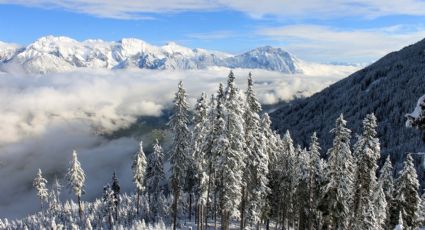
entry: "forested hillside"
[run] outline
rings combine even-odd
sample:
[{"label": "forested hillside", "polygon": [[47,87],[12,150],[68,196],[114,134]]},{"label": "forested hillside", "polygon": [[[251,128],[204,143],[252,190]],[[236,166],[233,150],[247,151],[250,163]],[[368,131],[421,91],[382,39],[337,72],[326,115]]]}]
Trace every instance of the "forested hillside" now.
[{"label": "forested hillside", "polygon": [[273,122],[273,128],[283,135],[289,129],[295,141],[302,144],[307,144],[312,132],[316,131],[325,149],[329,148],[332,142],[332,136],[329,132],[334,125],[334,121],[342,112],[348,121],[348,125],[356,134],[361,132],[361,120],[368,113],[375,113],[378,121],[378,135],[381,141],[382,155],[381,162],[390,153],[396,168],[400,169],[406,152],[416,152],[425,151],[425,145],[421,140],[417,130],[404,127],[406,120],[405,115],[413,110],[417,99],[425,93],[425,39],[415,44],[408,46],[397,52],[390,53],[371,65],[334,84],[313,96],[282,105],[270,115]]}]

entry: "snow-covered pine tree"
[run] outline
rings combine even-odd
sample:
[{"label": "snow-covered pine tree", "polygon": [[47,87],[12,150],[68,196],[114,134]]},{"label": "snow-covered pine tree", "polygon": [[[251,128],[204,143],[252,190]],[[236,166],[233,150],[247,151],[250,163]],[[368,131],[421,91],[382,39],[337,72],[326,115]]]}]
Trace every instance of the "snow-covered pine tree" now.
[{"label": "snow-covered pine tree", "polygon": [[79,161],[78,160],[77,153],[74,149],[72,156],[72,159],[70,163],[70,166],[66,175],[67,180],[68,182],[68,186],[77,198],[79,210],[79,214],[81,220],[82,218],[82,214],[81,197],[83,193],[84,195],[84,185],[86,177]]},{"label": "snow-covered pine tree", "polygon": [[394,174],[393,168],[391,162],[390,156],[388,155],[385,162],[380,171],[380,175],[378,181],[379,186],[382,188],[385,195],[385,199],[387,204],[386,213],[385,225],[387,230],[390,226],[391,230],[397,223],[399,215],[396,203],[394,199],[393,200],[394,190],[394,183],[393,172]]},{"label": "snow-covered pine tree", "polygon": [[387,201],[386,200],[384,191],[382,186],[383,184],[382,183],[378,183],[376,189],[374,190],[373,197],[373,202],[372,206],[374,209],[374,216],[376,221],[375,224],[375,229],[378,230],[382,230],[386,229],[386,224],[388,209]]},{"label": "snow-covered pine tree", "polygon": [[205,142],[210,126],[209,128],[210,123],[208,115],[209,109],[206,95],[203,91],[195,106],[195,110],[193,118],[193,124],[194,126],[192,134],[192,140],[191,144],[192,148],[192,157],[194,161],[195,172],[196,176],[196,183],[195,187],[196,193],[196,198],[197,211],[196,216],[197,224],[197,228],[200,229],[202,228],[202,220],[204,219],[205,207],[207,199],[208,181],[208,176],[207,171],[208,165],[205,154],[203,146]]},{"label": "snow-covered pine tree", "polygon": [[264,113],[261,118],[261,127],[263,138],[264,152],[268,155],[269,163],[275,162],[276,160],[276,155],[278,150],[277,147],[277,139],[279,139],[276,134],[271,128],[271,121],[269,116],[268,113]]},{"label": "snow-covered pine tree", "polygon": [[240,228],[243,229],[245,225],[244,215],[246,210],[246,221],[259,225],[264,209],[266,206],[266,198],[269,192],[267,175],[268,173],[268,155],[265,151],[264,144],[265,141],[261,127],[261,122],[259,114],[261,111],[261,106],[256,97],[253,85],[252,75],[249,72],[248,81],[248,87],[246,93],[246,100],[244,116],[245,128],[245,155],[246,153],[245,162],[246,166],[243,173],[244,179],[244,183],[242,189]]},{"label": "snow-covered pine tree", "polygon": [[171,187],[174,199],[172,207],[173,215],[173,229],[175,230],[177,225],[177,217],[178,203],[182,186],[185,180],[185,173],[187,169],[188,159],[188,150],[191,135],[189,129],[188,130],[189,116],[188,105],[186,101],[187,96],[185,90],[181,81],[180,81],[178,86],[178,90],[175,95],[173,113],[168,124],[173,134],[173,140],[172,144],[170,157],[171,171]]},{"label": "snow-covered pine tree", "polygon": [[151,208],[152,215],[152,219],[155,221],[159,220],[160,216],[160,212],[163,208],[159,201],[159,194],[163,193],[163,189],[160,184],[165,180],[165,176],[163,164],[164,156],[162,148],[160,145],[158,140],[156,140],[154,147],[153,146],[154,151],[149,158],[150,171],[146,178],[146,182],[147,190],[149,198],[149,205]]},{"label": "snow-covered pine tree", "polygon": [[49,208],[52,212],[56,214],[60,209],[61,205],[60,204],[60,194],[62,187],[57,178],[56,176],[51,187],[51,192],[49,195]]},{"label": "snow-covered pine tree", "polygon": [[261,120],[261,127],[263,135],[263,149],[264,153],[268,155],[269,162],[268,165],[268,175],[267,173],[268,181],[268,187],[270,188],[270,192],[267,197],[266,207],[264,208],[263,217],[266,221],[266,225],[269,226],[271,218],[277,216],[277,209],[278,202],[280,195],[279,183],[278,178],[281,178],[279,173],[280,169],[277,163],[277,156],[279,151],[278,146],[278,141],[280,138],[277,134],[272,131],[270,118],[268,114],[264,113]]},{"label": "snow-covered pine tree", "polygon": [[239,212],[238,208],[241,200],[242,176],[242,170],[245,166],[245,152],[244,154],[245,143],[243,121],[243,108],[241,96],[239,90],[235,85],[233,72],[230,72],[228,79],[225,106],[227,114],[225,130],[226,138],[228,143],[223,145],[217,145],[216,148],[222,149],[219,161],[221,165],[220,200],[222,224],[222,229],[227,230],[229,229],[230,219],[233,216],[238,214]]},{"label": "snow-covered pine tree", "polygon": [[425,192],[423,192],[421,196],[421,201],[418,212],[417,217],[417,221],[418,227],[425,227]]},{"label": "snow-covered pine tree", "polygon": [[104,186],[103,191],[103,208],[104,216],[107,216],[108,220],[108,224],[110,229],[113,229],[114,225],[113,213],[115,212],[116,206],[116,202],[115,195],[113,190],[109,184],[108,184]]},{"label": "snow-covered pine tree", "polygon": [[347,126],[342,114],[336,119],[336,127],[330,131],[335,135],[333,142],[333,146],[328,150],[328,161],[325,174],[326,176],[326,183],[323,188],[321,203],[320,205],[323,212],[323,219],[325,228],[338,229],[347,229],[350,215],[350,204],[353,182],[353,159],[350,148],[350,142],[351,130],[345,127]]},{"label": "snow-covered pine tree", "polygon": [[404,166],[397,180],[395,191],[395,200],[397,204],[397,208],[401,213],[403,210],[403,222],[405,225],[405,227],[415,228],[417,224],[416,222],[417,218],[418,211],[420,203],[420,198],[418,194],[419,184],[416,171],[413,160],[411,154],[408,154],[404,162]]},{"label": "snow-covered pine tree", "polygon": [[295,204],[294,205],[294,220],[295,226],[299,229],[308,229],[308,222],[306,221],[310,215],[308,207],[309,205],[309,178],[310,180],[309,171],[309,156],[308,152],[305,148],[303,149],[298,144],[296,151],[295,159],[296,175],[297,175],[296,186],[294,197]]},{"label": "snow-covered pine tree", "polygon": [[377,161],[380,157],[380,146],[376,131],[377,125],[376,118],[373,113],[367,115],[363,122],[363,132],[354,146],[354,152],[356,167],[354,182],[355,184],[354,188],[352,216],[351,224],[353,229],[364,229],[368,223],[363,223],[371,220],[367,218],[363,214],[369,214],[369,207],[373,205],[373,192],[376,188],[376,177]]},{"label": "snow-covered pine tree", "polygon": [[135,182],[136,188],[137,198],[136,203],[137,215],[139,215],[140,211],[139,212],[140,202],[140,197],[141,193],[145,190],[144,183],[147,164],[145,154],[143,150],[143,142],[141,141],[139,145],[139,149],[137,153],[135,154],[132,165],[133,179],[134,184]]},{"label": "snow-covered pine tree", "polygon": [[120,200],[120,193],[121,187],[120,187],[118,179],[114,170],[113,174],[111,188],[113,192],[115,201],[115,219],[118,219],[118,208]]},{"label": "snow-covered pine tree", "polygon": [[292,228],[294,224],[294,220],[295,216],[294,211],[295,197],[297,177],[297,173],[295,157],[295,150],[292,138],[288,129],[282,139],[281,145],[281,149],[282,153],[278,157],[278,163],[280,170],[279,175],[281,197],[279,206],[281,207],[280,214],[281,215],[280,219],[283,226],[286,222],[286,228]]},{"label": "snow-covered pine tree", "polygon": [[[207,185],[207,190],[205,210],[205,219],[204,217],[205,224],[204,228],[207,229],[208,216],[208,212],[210,209],[210,200],[213,200],[214,217],[216,217],[217,207],[216,209],[217,203],[218,189],[219,176],[221,172],[221,165],[219,161],[219,158],[228,147],[228,142],[225,131],[226,127],[224,102],[225,98],[223,86],[220,82],[216,97],[211,97],[209,114],[209,118],[207,124],[207,134],[202,147],[207,165],[205,170],[208,178]],[[213,194],[213,199],[211,199],[211,194]]]},{"label": "snow-covered pine tree", "polygon": [[320,196],[321,185],[322,181],[323,173],[322,165],[320,155],[320,150],[321,150],[318,137],[315,131],[311,136],[311,140],[309,148],[309,157],[308,166],[309,174],[308,172],[309,177],[308,188],[309,193],[308,204],[307,209],[308,207],[308,216],[307,221],[308,225],[308,229],[320,229],[320,214],[317,209]]},{"label": "snow-covered pine tree", "polygon": [[38,169],[37,175],[36,176],[33,182],[33,185],[36,190],[37,194],[37,196],[40,200],[41,206],[41,210],[43,210],[43,204],[45,201],[46,203],[49,196],[49,194],[46,186],[47,182],[48,181],[44,178],[43,178],[41,169]]}]

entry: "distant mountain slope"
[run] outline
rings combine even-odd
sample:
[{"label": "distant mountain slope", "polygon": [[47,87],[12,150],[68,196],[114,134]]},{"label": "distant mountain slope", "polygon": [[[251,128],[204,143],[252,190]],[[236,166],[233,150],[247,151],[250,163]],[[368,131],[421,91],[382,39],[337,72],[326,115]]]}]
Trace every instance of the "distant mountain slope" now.
[{"label": "distant mountain slope", "polygon": [[417,152],[425,150],[425,144],[421,142],[421,137],[416,130],[405,127],[405,114],[412,111],[419,97],[425,93],[425,39],[397,52],[390,53],[371,65],[334,84],[320,92],[308,98],[281,105],[271,115],[274,127],[282,135],[286,130],[290,130],[296,142],[306,145],[313,131],[317,131],[324,153],[331,145],[333,136],[329,131],[334,127],[335,119],[342,112],[348,121],[348,126],[356,133],[361,132],[361,123],[366,114],[374,112],[379,122],[378,134],[380,138],[383,155],[391,154],[400,168],[402,156],[406,152]]},{"label": "distant mountain slope", "polygon": [[343,71],[351,73],[359,67],[354,66],[330,65],[311,63],[300,60],[289,53],[279,48],[274,48],[269,46],[257,48],[239,55],[233,55],[221,52],[187,48],[172,42],[162,46],[155,46],[138,39],[126,38],[116,42],[108,42],[100,40],[87,40],[82,42],[66,37],[45,36],[39,39],[25,47],[19,47],[10,44],[0,43],[0,69],[7,73],[20,67],[24,72],[31,73],[66,72],[79,68],[93,68],[116,69],[138,68],[149,69],[205,69],[211,67],[220,67],[239,68],[262,69],[281,72],[287,74],[304,73],[309,75],[313,69],[315,75],[327,75],[333,71]]}]

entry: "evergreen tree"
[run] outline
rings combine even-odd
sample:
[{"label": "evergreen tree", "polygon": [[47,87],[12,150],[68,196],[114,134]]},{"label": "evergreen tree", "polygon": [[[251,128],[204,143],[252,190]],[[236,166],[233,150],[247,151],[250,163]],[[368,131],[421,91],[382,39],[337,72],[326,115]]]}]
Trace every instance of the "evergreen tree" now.
[{"label": "evergreen tree", "polygon": [[163,160],[164,156],[162,148],[157,139],[153,148],[154,152],[150,156],[149,161],[150,169],[150,173],[148,174],[146,179],[147,191],[149,195],[149,206],[151,207],[151,211],[153,215],[153,218],[155,221],[159,219],[160,215],[159,215],[163,205],[159,202],[160,197],[157,195],[163,193],[163,189],[160,184],[165,180],[165,175],[163,165]]},{"label": "evergreen tree", "polygon": [[40,200],[41,204],[41,210],[43,210],[43,204],[45,201],[46,203],[49,196],[48,191],[46,187],[47,181],[45,178],[43,178],[41,169],[39,169],[37,175],[34,180],[33,183],[34,188],[36,189],[37,195]]},{"label": "evergreen tree", "polygon": [[119,218],[118,217],[118,208],[120,200],[120,196],[119,196],[121,188],[120,187],[118,179],[116,176],[115,170],[113,173],[111,188],[113,192],[115,203],[115,219]]},{"label": "evergreen tree", "polygon": [[380,171],[380,175],[378,181],[379,185],[382,189],[385,195],[385,200],[387,204],[386,212],[386,216],[385,223],[386,229],[392,229],[397,223],[399,215],[395,201],[393,198],[394,190],[393,168],[391,163],[390,156],[388,156],[385,162]]},{"label": "evergreen tree", "polygon": [[190,137],[190,132],[188,128],[189,118],[188,103],[187,105],[186,98],[187,96],[185,90],[181,81],[180,81],[177,92],[175,95],[173,112],[174,112],[170,119],[169,126],[173,134],[173,141],[171,149],[171,155],[170,159],[171,169],[171,187],[174,199],[172,208],[173,212],[173,229],[176,230],[177,219],[178,201],[180,197],[180,193],[183,185],[188,164],[188,149]]},{"label": "evergreen tree", "polygon": [[280,205],[282,208],[281,213],[281,217],[282,225],[286,223],[287,224],[286,228],[292,228],[294,224],[294,219],[295,215],[294,210],[295,199],[296,185],[298,178],[296,166],[296,161],[295,150],[292,138],[288,129],[282,139],[281,146],[281,153],[278,160],[279,162],[278,164],[281,171],[279,174],[280,176],[280,191],[283,195],[280,200]]},{"label": "evergreen tree", "polygon": [[108,184],[104,186],[103,191],[103,207],[104,215],[108,217],[108,222],[110,230],[111,229],[113,229],[113,214],[116,207],[115,203],[116,203],[115,195],[113,190],[109,184]]},{"label": "evergreen tree", "polygon": [[195,106],[195,110],[193,120],[194,125],[192,139],[192,157],[194,160],[194,165],[196,177],[196,185],[197,203],[197,215],[197,228],[201,229],[202,220],[204,219],[205,206],[207,201],[208,185],[208,176],[207,172],[208,168],[208,164],[204,150],[204,144],[209,131],[211,122],[209,121],[208,116],[209,108],[207,102],[207,97],[205,93],[202,93]]},{"label": "evergreen tree", "polygon": [[84,185],[86,177],[85,176],[83,169],[82,169],[79,161],[78,160],[77,153],[74,149],[72,156],[72,158],[66,177],[68,182],[68,186],[77,198],[78,202],[80,219],[83,219],[82,218],[81,195],[84,194]]},{"label": "evergreen tree", "polygon": [[372,207],[374,207],[374,214],[376,222],[375,225],[375,229],[379,230],[383,230],[386,229],[387,223],[386,224],[387,219],[388,207],[384,191],[382,185],[382,183],[378,183],[377,187],[374,192],[373,197],[373,202]]},{"label": "evergreen tree", "polygon": [[317,209],[320,196],[320,192],[322,180],[323,172],[322,165],[322,161],[320,157],[320,150],[321,150],[318,138],[316,132],[314,132],[311,137],[309,149],[308,172],[309,177],[308,186],[309,195],[308,200],[308,217],[307,221],[308,225],[308,229],[319,229],[320,225],[320,214]]},{"label": "evergreen tree", "polygon": [[54,213],[56,213],[60,211],[60,194],[62,187],[59,182],[56,176],[55,179],[53,183],[51,188],[51,192],[49,195],[50,200],[49,203],[49,209]]},{"label": "evergreen tree", "polygon": [[219,190],[218,184],[220,179],[221,167],[220,157],[224,154],[224,152],[228,147],[228,142],[225,131],[226,126],[224,102],[225,98],[223,86],[220,82],[216,98],[212,97],[210,104],[210,108],[207,129],[208,134],[205,139],[203,146],[204,155],[207,162],[206,170],[207,178],[208,178],[207,187],[205,214],[205,228],[207,228],[208,214],[211,198],[211,194],[213,194],[213,203],[214,217],[216,217],[217,207],[217,198]]},{"label": "evergreen tree", "polygon": [[418,194],[419,184],[416,171],[413,160],[411,154],[408,154],[405,160],[403,169],[400,173],[400,175],[397,179],[395,195],[395,199],[397,204],[397,209],[403,213],[403,222],[405,225],[405,227],[415,228],[417,224],[416,222],[417,218],[418,211],[420,203],[420,198]]},{"label": "evergreen tree", "polygon": [[295,225],[293,226],[299,229],[307,229],[309,225],[307,220],[310,216],[309,203],[309,181],[310,177],[309,172],[309,157],[307,149],[303,149],[298,144],[296,151],[295,159],[296,173],[296,192],[294,195],[294,221]]},{"label": "evergreen tree", "polygon": [[366,222],[371,220],[367,218],[363,215],[365,214],[370,215],[369,208],[373,203],[373,192],[376,188],[376,172],[377,166],[376,162],[380,156],[380,146],[378,138],[376,138],[376,130],[377,124],[375,114],[368,114],[363,121],[363,132],[354,147],[354,154],[356,158],[356,170],[353,203],[353,208],[352,227],[355,229],[364,229]]},{"label": "evergreen tree", "polygon": [[267,154],[269,162],[268,163],[268,175],[267,173],[268,181],[268,187],[271,189],[267,197],[267,202],[264,208],[263,217],[266,221],[266,225],[269,226],[271,217],[276,217],[278,208],[278,201],[280,196],[279,183],[279,173],[280,169],[278,164],[277,164],[278,142],[280,138],[277,134],[272,131],[270,118],[268,114],[264,113],[261,120],[261,126],[263,138],[263,150],[265,154]]},{"label": "evergreen tree", "polygon": [[233,215],[237,215],[238,211],[238,205],[240,204],[242,193],[241,194],[242,184],[242,170],[245,166],[244,162],[245,158],[244,148],[245,143],[243,121],[243,110],[241,97],[239,91],[236,87],[234,81],[234,76],[231,71],[228,78],[225,106],[227,114],[226,121],[225,132],[227,141],[228,142],[221,146],[219,145],[215,147],[221,149],[220,161],[221,166],[220,195],[220,200],[222,224],[222,229],[226,230],[229,229],[230,219]]},{"label": "evergreen tree", "polygon": [[139,215],[140,197],[141,193],[145,190],[144,183],[147,164],[145,154],[143,150],[143,142],[141,141],[139,145],[139,150],[135,155],[132,165],[133,177],[133,182],[135,183],[136,187],[137,199],[136,203],[137,215]]},{"label": "evergreen tree", "polygon": [[418,227],[424,227],[425,225],[425,192],[423,192],[421,197],[421,201],[418,212],[417,217],[417,221]]},{"label": "evergreen tree", "polygon": [[333,146],[328,150],[328,160],[327,167],[325,172],[327,180],[322,192],[321,207],[324,217],[324,227],[335,229],[348,229],[348,222],[350,214],[350,204],[353,181],[353,160],[350,148],[350,137],[351,131],[346,126],[346,122],[341,114],[336,121],[336,127],[330,131],[335,135],[333,142]]},{"label": "evergreen tree", "polygon": [[250,72],[248,79],[248,88],[246,94],[246,102],[244,115],[245,129],[245,142],[246,140],[245,150],[246,158],[245,156],[244,182],[242,189],[241,212],[241,229],[243,229],[245,224],[244,216],[245,212],[245,207],[247,207],[247,220],[252,223],[258,224],[261,220],[262,214],[266,205],[266,197],[269,192],[267,175],[268,173],[268,155],[264,150],[264,138],[261,126],[261,122],[259,114],[261,111],[261,106],[256,97],[253,87],[253,83],[251,74]]}]

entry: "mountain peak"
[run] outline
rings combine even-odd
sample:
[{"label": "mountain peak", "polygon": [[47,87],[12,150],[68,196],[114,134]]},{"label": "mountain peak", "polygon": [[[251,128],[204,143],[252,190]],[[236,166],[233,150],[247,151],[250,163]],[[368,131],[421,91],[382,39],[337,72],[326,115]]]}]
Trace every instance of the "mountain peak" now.
[{"label": "mountain peak", "polygon": [[194,51],[193,49],[183,46],[180,45],[175,42],[172,41],[165,44],[165,45],[161,47],[164,50],[169,53],[179,53],[183,55],[192,55]]},{"label": "mountain peak", "polygon": [[262,69],[291,74],[304,72],[299,60],[282,49],[269,46],[259,47],[239,55],[232,55],[220,52],[201,49],[193,49],[180,45],[175,42],[169,42],[162,46],[155,46],[136,38],[124,38],[115,42],[110,42],[97,39],[91,39],[83,41],[78,41],[68,37],[48,35],[40,38],[21,50],[8,44],[0,44],[0,68],[7,69],[7,65],[12,64],[20,66],[28,73],[38,73],[72,71],[78,68],[94,68],[121,69],[133,67],[148,69],[205,69],[211,67],[241,68]]}]

